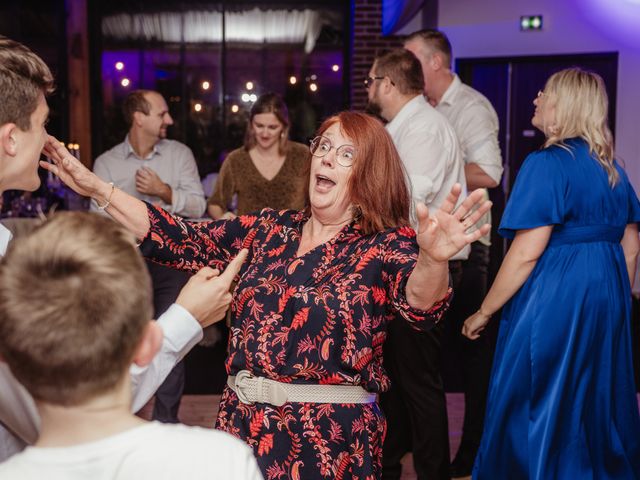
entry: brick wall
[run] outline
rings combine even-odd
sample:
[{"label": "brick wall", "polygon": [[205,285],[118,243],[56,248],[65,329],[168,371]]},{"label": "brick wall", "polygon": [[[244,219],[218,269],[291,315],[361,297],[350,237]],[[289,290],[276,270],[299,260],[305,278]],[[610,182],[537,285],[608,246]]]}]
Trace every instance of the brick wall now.
[{"label": "brick wall", "polygon": [[367,104],[367,93],[362,82],[369,72],[377,51],[402,47],[402,37],[396,36],[383,37],[381,32],[382,22],[382,0],[353,0],[354,4],[353,17],[353,40],[351,60],[351,109],[356,110],[362,110]]}]

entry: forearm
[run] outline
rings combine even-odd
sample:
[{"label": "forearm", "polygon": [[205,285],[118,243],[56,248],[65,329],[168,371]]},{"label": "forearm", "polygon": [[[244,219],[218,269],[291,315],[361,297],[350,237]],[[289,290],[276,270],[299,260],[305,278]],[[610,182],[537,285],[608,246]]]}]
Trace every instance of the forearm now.
[{"label": "forearm", "polygon": [[633,288],[636,272],[638,256],[640,249],[640,242],[638,238],[638,229],[636,224],[630,224],[626,227],[621,243],[625,257],[625,261],[629,278],[630,286]]},{"label": "forearm", "polygon": [[171,205],[173,200],[173,191],[171,187],[167,184],[165,182],[162,187],[159,189],[158,194],[159,198],[165,203],[169,205]]},{"label": "forearm", "polygon": [[183,217],[192,219],[201,218],[204,216],[206,208],[206,200],[203,194],[189,192],[177,190],[174,190],[173,197],[174,202],[173,204],[173,213]]},{"label": "forearm", "polygon": [[154,395],[156,390],[163,382],[172,369],[202,338],[202,328],[193,316],[186,310],[178,305],[174,304],[157,320],[164,332],[163,342],[160,350],[151,363],[143,368],[133,364],[130,368],[130,372],[132,384],[132,411],[136,412]]},{"label": "forearm", "polygon": [[490,176],[477,164],[473,163],[467,163],[464,168],[468,192],[470,192],[478,188],[493,188],[499,184]]},{"label": "forearm", "polygon": [[421,310],[427,310],[434,304],[444,298],[447,293],[449,285],[448,262],[437,262],[430,259],[422,253],[420,253],[414,269],[409,277],[406,287],[406,297],[410,306]]},{"label": "forearm", "polygon": [[208,214],[215,220],[222,218],[222,216],[226,213],[219,205],[213,204],[209,204],[207,207]]},{"label": "forearm", "polygon": [[141,201],[106,182],[100,180],[93,196],[99,206],[109,205],[104,210],[116,221],[133,233],[137,239],[142,239],[146,236],[150,226],[146,205]]},{"label": "forearm", "polygon": [[490,316],[503,307],[523,285],[528,278],[536,264],[538,260],[531,260],[527,261],[514,258],[516,255],[510,255],[511,251],[507,253],[494,282],[487,295],[481,305],[480,310],[483,314]]}]

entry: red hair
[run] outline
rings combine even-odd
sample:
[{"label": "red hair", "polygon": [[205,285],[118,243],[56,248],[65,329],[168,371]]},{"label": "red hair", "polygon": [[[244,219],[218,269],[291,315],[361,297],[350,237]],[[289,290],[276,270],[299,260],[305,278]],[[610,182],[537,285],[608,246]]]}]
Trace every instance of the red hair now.
[{"label": "red hair", "polygon": [[321,135],[334,124],[339,123],[341,133],[351,139],[355,147],[355,154],[352,174],[347,190],[356,211],[360,216],[359,223],[363,233],[368,234],[409,224],[410,196],[406,181],[406,175],[397,151],[391,138],[380,121],[369,115],[356,112],[344,111],[325,120],[315,135]]}]

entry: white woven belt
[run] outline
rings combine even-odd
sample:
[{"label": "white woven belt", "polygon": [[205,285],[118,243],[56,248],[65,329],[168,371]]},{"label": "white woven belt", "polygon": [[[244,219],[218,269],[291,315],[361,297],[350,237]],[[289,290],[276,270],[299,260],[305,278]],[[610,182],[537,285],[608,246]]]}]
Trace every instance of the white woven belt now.
[{"label": "white woven belt", "polygon": [[368,392],[360,386],[340,385],[296,384],[283,383],[262,377],[255,377],[247,370],[242,370],[235,376],[228,376],[227,385],[236,393],[240,401],[245,404],[266,403],[276,406],[281,406],[287,402],[336,403],[344,404],[363,403],[374,403],[376,399],[376,394]]}]

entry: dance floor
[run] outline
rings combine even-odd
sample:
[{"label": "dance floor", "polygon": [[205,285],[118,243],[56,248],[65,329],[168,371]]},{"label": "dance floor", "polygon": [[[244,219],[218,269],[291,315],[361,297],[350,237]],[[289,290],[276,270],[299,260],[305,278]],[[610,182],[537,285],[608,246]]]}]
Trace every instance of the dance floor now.
[{"label": "dance floor", "polygon": [[[179,413],[179,417],[182,423],[210,428],[213,426],[218,409],[220,395],[185,395],[182,400]],[[463,394],[455,393],[447,394],[447,401],[449,420],[449,434],[451,449],[453,453],[457,448],[460,440],[464,409],[464,401]],[[417,478],[411,461],[411,456],[409,453],[403,460],[403,474],[400,480],[414,480]],[[149,420],[153,407],[153,400],[140,410],[140,416]]]},{"label": "dance floor", "polygon": [[[220,395],[185,395],[182,400],[179,417],[182,422],[188,425],[193,425],[212,428],[218,409]],[[452,455],[456,450],[460,442],[464,411],[464,398],[462,393],[447,393],[447,402],[449,422],[449,438]],[[410,453],[403,460],[403,471],[402,480],[414,480],[417,478],[412,464]],[[141,410],[140,415],[144,418],[149,419],[152,411],[153,399]],[[640,407],[640,394],[638,397],[639,409]]]}]

